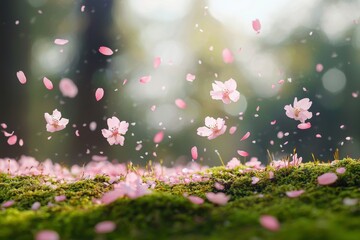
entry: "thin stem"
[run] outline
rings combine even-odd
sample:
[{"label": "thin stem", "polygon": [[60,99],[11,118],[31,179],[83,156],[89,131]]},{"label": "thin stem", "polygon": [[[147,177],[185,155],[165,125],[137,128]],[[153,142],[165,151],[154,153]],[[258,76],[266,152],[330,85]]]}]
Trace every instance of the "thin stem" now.
[{"label": "thin stem", "polygon": [[225,167],[225,165],[221,156],[219,152],[217,151],[219,150],[215,150],[215,152],[218,156],[220,160],[222,165]]}]

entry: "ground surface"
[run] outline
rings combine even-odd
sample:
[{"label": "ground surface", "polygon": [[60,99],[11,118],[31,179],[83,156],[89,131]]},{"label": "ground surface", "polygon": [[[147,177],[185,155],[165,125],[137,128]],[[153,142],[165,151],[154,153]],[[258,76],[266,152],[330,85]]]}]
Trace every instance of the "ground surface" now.
[{"label": "ground surface", "polygon": [[[16,201],[13,205],[0,211],[0,239],[33,239],[37,232],[44,229],[51,229],[59,233],[61,239],[259,239],[360,239],[360,204],[356,199],[360,200],[360,160],[345,159],[332,164],[308,163],[295,167],[283,168],[274,172],[274,179],[268,179],[270,169],[242,174],[239,167],[230,170],[222,167],[209,169],[210,175],[209,181],[186,184],[177,184],[172,186],[158,182],[152,194],[135,199],[121,198],[107,205],[93,203],[93,198],[100,198],[104,192],[111,190],[112,185],[107,183],[108,177],[100,176],[92,180],[83,180],[69,184],[54,183],[56,188],[43,185],[44,176],[22,176],[12,177],[7,174],[0,174],[0,203],[12,200]],[[206,192],[218,192],[214,186],[215,181],[225,186],[223,192],[232,197],[226,206],[218,206],[206,200],[204,204],[198,205],[192,203],[182,195],[186,193],[204,198]],[[346,167],[345,173],[339,174],[336,182],[328,186],[320,186],[316,178],[325,172],[335,172],[338,167]],[[265,214],[272,215],[278,219],[281,225],[280,230],[273,233],[259,225],[259,217]],[[97,223],[105,220],[115,221],[117,227],[114,232],[105,234],[95,234],[94,227]],[[306,191],[298,198],[289,198],[284,192],[302,189]],[[54,202],[54,196],[65,195],[67,199],[62,202]],[[37,201],[43,206],[36,211],[31,210],[31,205]],[[257,184],[251,184],[253,175],[261,179]]]}]

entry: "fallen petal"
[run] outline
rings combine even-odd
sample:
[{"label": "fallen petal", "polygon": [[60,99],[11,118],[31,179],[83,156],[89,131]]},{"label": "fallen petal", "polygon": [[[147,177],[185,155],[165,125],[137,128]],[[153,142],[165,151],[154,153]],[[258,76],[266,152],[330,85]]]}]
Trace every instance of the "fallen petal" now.
[{"label": "fallen petal", "polygon": [[319,184],[322,185],[329,185],[335,183],[338,178],[336,174],[334,173],[327,173],[323,174],[317,178]]}]

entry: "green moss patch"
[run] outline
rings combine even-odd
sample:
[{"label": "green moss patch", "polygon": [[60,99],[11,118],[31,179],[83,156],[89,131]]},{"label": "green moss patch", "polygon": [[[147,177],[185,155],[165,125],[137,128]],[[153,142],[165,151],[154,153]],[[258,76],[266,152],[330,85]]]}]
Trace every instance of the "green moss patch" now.
[{"label": "green moss patch", "polygon": [[[92,180],[81,180],[74,183],[62,183],[52,182],[51,186],[43,183],[52,181],[43,176],[22,176],[12,177],[6,174],[0,174],[0,203],[14,199],[15,205],[0,211],[0,239],[32,239],[38,230],[49,229],[57,231],[62,239],[231,239],[360,239],[360,202],[350,206],[344,204],[344,198],[360,199],[360,160],[345,159],[333,164],[306,163],[298,167],[284,168],[276,171],[270,168],[262,171],[241,173],[242,167],[230,170],[222,167],[208,169],[209,180],[204,182],[170,185],[158,182],[152,194],[134,200],[122,198],[108,205],[100,205],[93,203],[93,199],[99,198],[106,192],[112,189],[107,177],[100,176]],[[232,198],[226,206],[217,206],[207,201],[201,205],[192,204],[183,194],[196,195],[204,198],[206,192],[219,192],[214,187],[215,181],[226,187],[223,191]],[[316,177],[327,172],[334,172],[339,167],[346,167],[346,172],[342,174],[334,184],[329,186],[319,186]],[[271,232],[263,228],[259,223],[259,217],[264,214],[275,216],[281,222],[281,229],[277,232]],[[114,232],[100,235],[95,233],[94,226],[105,219],[113,221],[118,225]],[[297,198],[288,198],[284,192],[302,189],[306,192]],[[42,204],[41,208],[36,211],[29,209],[36,200]],[[54,202],[54,196],[65,195],[68,200],[61,202]],[[261,179],[256,185],[251,184],[253,175]],[[274,178],[269,180],[269,171],[274,171]]]}]

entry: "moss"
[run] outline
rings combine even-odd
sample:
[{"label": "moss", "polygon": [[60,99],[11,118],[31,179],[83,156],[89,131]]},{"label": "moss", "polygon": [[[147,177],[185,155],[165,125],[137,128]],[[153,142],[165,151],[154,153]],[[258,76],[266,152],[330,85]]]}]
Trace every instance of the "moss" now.
[{"label": "moss", "polygon": [[[239,239],[360,239],[360,208],[359,203],[353,206],[347,206],[342,203],[345,197],[360,199],[360,160],[344,159],[333,165],[327,164],[309,163],[276,171],[273,179],[268,179],[270,168],[260,172],[239,173],[242,167],[231,170],[219,167],[208,170],[209,180],[205,182],[170,185],[158,182],[154,193],[134,200],[120,199],[108,205],[96,205],[92,203],[92,198],[98,198],[112,187],[107,184],[109,179],[103,175],[91,180],[83,180],[68,184],[53,182],[54,189],[42,183],[48,180],[43,176],[21,177],[11,177],[6,174],[0,174],[0,202],[15,200],[15,205],[0,212],[0,239],[32,239],[36,232],[43,229],[53,229],[61,234],[61,239],[228,239],[232,238]],[[214,187],[215,181],[225,185],[224,192],[232,197],[227,205],[220,207],[207,202],[202,205],[194,205],[181,195],[185,193],[204,197],[206,192],[217,191]],[[334,171],[340,166],[346,167],[346,171],[332,186],[318,186],[317,177],[325,172]],[[258,221],[261,214],[269,214],[277,217],[281,223],[281,231],[271,232],[261,227]],[[113,220],[117,225],[117,231],[104,235],[96,235],[93,229],[95,225],[102,220]],[[287,198],[285,191],[302,189],[306,192],[298,198]],[[54,196],[65,194],[68,199],[47,207],[48,202],[54,202]],[[29,210],[34,201],[42,202],[42,207],[37,211]],[[254,175],[261,179],[257,184],[251,185],[251,179]]]}]

